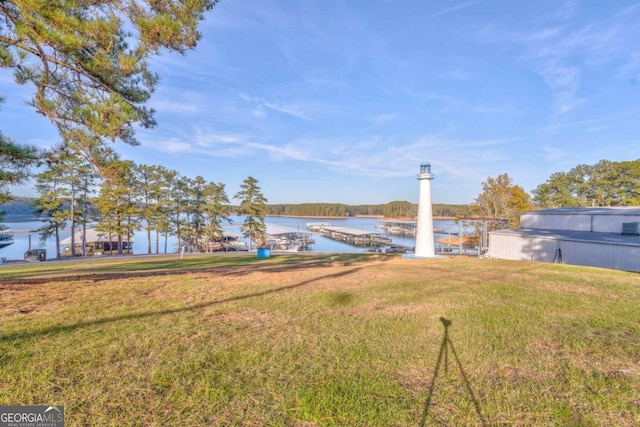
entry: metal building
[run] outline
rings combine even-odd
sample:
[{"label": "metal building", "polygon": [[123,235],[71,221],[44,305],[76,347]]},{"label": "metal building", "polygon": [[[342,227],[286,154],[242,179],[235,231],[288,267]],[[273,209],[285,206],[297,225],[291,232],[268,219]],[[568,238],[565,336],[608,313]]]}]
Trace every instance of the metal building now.
[{"label": "metal building", "polygon": [[550,209],[529,212],[521,215],[521,229],[491,231],[489,239],[489,254],[490,258],[550,262],[599,267],[640,272],[640,207],[602,207],[598,208],[572,208]]}]

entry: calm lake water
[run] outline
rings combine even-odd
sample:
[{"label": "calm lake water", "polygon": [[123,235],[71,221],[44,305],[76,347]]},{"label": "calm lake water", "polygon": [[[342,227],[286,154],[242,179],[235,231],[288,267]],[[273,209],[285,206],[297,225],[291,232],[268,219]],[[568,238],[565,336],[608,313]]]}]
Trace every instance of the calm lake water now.
[{"label": "calm lake water", "polygon": [[[41,244],[38,233],[27,231],[39,228],[41,224],[37,219],[21,217],[7,217],[3,225],[14,230],[14,244],[0,248],[0,257],[5,257],[9,260],[22,260],[29,247],[29,237],[31,241],[31,249],[44,248],[47,252],[47,258],[56,258],[55,238],[51,238]],[[273,217],[265,217],[266,224],[275,224],[306,232],[307,222],[329,222],[333,225],[363,230],[382,232],[378,227],[381,221],[377,218],[361,217],[339,219],[333,218]],[[315,242],[311,251],[322,252],[363,252],[365,249],[329,239],[314,233],[313,238]],[[147,239],[145,230],[134,233],[133,250],[135,254],[142,254],[147,253]],[[457,233],[457,226],[452,220],[434,220],[434,229]],[[394,244],[411,247],[415,247],[415,237],[397,236],[389,236]],[[239,236],[241,235],[239,228],[245,218],[234,216],[232,224],[224,227],[226,230]],[[170,236],[168,240],[168,252],[172,253],[176,252],[176,238]],[[70,231],[62,231],[61,240],[69,236]],[[435,233],[435,239],[446,237],[447,234]],[[160,251],[163,252],[164,244],[164,238],[160,238]],[[155,250],[155,241],[152,235],[152,250]]]}]

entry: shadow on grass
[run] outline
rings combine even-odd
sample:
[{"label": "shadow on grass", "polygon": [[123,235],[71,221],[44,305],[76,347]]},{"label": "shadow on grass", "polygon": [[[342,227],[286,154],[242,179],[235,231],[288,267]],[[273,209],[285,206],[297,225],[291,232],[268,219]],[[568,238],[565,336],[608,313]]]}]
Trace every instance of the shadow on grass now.
[{"label": "shadow on grass", "polygon": [[205,308],[226,303],[254,298],[290,290],[304,286],[320,280],[346,276],[358,271],[363,267],[357,267],[345,271],[315,278],[298,283],[258,292],[230,297],[224,299],[205,302],[196,304],[186,307],[179,308],[128,314],[114,317],[101,318],[86,322],[81,322],[69,325],[61,325],[45,328],[38,331],[26,332],[19,332],[11,334],[0,335],[0,341],[14,341],[34,338],[52,334],[56,334],[74,331],[82,328],[126,320],[134,320],[179,313]]},{"label": "shadow on grass", "polygon": [[[433,377],[430,384],[428,394],[425,403],[421,420],[420,427],[424,427],[427,419],[429,415],[435,384],[441,365],[444,364],[444,370],[446,375],[448,368],[448,352],[451,350],[464,383],[472,401],[476,412],[480,420],[483,427],[487,425],[485,420],[482,414],[478,400],[473,392],[471,385],[456,352],[452,342],[448,334],[448,329],[452,321],[442,317],[440,319],[444,327],[444,334],[439,353]],[[447,425],[439,420],[443,425]]]},{"label": "shadow on grass", "polygon": [[140,262],[132,262],[115,263],[104,266],[87,267],[66,271],[63,275],[45,276],[49,274],[61,274],[60,270],[48,270],[36,272],[37,277],[20,277],[10,278],[0,281],[0,285],[34,285],[57,282],[65,282],[81,280],[99,281],[132,278],[140,278],[160,276],[185,275],[195,273],[214,273],[220,275],[239,276],[257,271],[277,273],[301,269],[321,267],[328,267],[337,262],[348,267],[362,262],[383,261],[392,258],[383,256],[356,254],[329,254],[325,255],[294,255],[288,256],[278,255],[268,259],[258,260],[254,257],[218,256],[214,258],[200,257],[195,261],[187,259],[181,260],[155,260],[151,259]]}]

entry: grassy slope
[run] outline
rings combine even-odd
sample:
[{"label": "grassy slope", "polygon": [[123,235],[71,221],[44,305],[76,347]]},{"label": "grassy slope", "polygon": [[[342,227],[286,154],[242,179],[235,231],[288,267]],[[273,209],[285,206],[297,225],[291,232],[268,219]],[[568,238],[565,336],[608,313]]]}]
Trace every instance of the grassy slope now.
[{"label": "grassy slope", "polygon": [[260,261],[245,257],[190,257],[177,264],[174,258],[112,262],[33,265],[26,269],[14,267],[0,269],[0,404],[64,404],[68,425],[177,425],[388,426],[421,425],[443,338],[442,316],[452,320],[448,363],[441,362],[424,425],[482,425],[475,402],[487,425],[640,425],[640,280],[636,274],[568,266],[460,258],[436,260],[407,260],[393,256],[349,256],[276,257]]}]

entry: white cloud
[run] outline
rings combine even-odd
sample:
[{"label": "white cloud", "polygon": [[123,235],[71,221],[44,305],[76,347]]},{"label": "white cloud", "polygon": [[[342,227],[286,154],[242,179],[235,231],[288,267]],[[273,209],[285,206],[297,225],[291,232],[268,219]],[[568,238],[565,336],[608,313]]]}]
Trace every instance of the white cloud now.
[{"label": "white cloud", "polygon": [[243,93],[238,93],[239,97],[244,100],[255,104],[253,110],[253,114],[259,117],[264,117],[266,114],[265,109],[267,109],[305,120],[311,120],[304,108],[298,103],[284,103],[268,100],[258,97],[250,96]]},{"label": "white cloud", "polygon": [[473,111],[483,114],[493,114],[506,116],[510,116],[521,115],[521,112],[518,107],[512,104],[497,105],[481,104],[473,107]]},{"label": "white cloud", "polygon": [[561,28],[545,28],[538,30],[536,30],[529,34],[527,34],[523,37],[523,41],[530,42],[546,42],[554,39],[561,34],[562,30]]},{"label": "white cloud", "polygon": [[471,80],[472,76],[468,71],[458,68],[441,74],[441,78],[453,80],[458,81],[466,81]]},{"label": "white cloud", "polygon": [[544,155],[544,159],[549,162],[556,163],[563,161],[566,157],[566,152],[558,147],[547,144],[543,148]]},{"label": "white cloud", "polygon": [[[401,144],[394,138],[381,138],[373,136],[359,141],[344,141],[313,139],[298,139],[281,148],[261,144],[260,149],[268,151],[272,154],[295,160],[322,164],[341,174],[381,179],[413,176],[417,173],[416,169],[421,162],[428,161],[437,166],[440,171],[450,176],[465,179],[476,179],[484,173],[477,172],[492,162],[503,162],[508,158],[504,150],[509,144],[517,141],[512,139],[496,140],[479,140],[463,141],[434,137],[418,138],[406,144]],[[454,162],[448,162],[440,159],[458,159]],[[467,153],[464,157],[459,156],[460,151]]]},{"label": "white cloud", "polygon": [[475,1],[470,1],[446,8],[435,13],[429,16],[431,17],[431,18],[439,16],[460,10],[461,10],[474,5],[482,2],[484,0],[473,0]]},{"label": "white cloud", "polygon": [[580,6],[577,1],[567,1],[559,5],[558,9],[547,16],[538,17],[531,26],[524,25],[522,29],[514,30],[502,30],[495,24],[486,24],[475,34],[480,40],[505,48],[514,48],[521,52],[519,56],[524,65],[539,75],[549,89],[553,99],[552,108],[555,116],[561,116],[578,109],[592,99],[582,94],[583,78],[596,67],[613,67],[617,72],[617,77],[634,78],[640,73],[640,55],[636,54],[637,36],[639,32],[638,17],[640,3],[625,8],[610,16],[605,15],[586,24],[582,21],[578,21],[576,12]]},{"label": "white cloud", "polygon": [[565,66],[561,64],[550,61],[537,67],[540,74],[553,93],[554,99],[554,110],[557,115],[561,115],[569,112],[575,109],[585,102],[585,99],[581,99],[577,95],[579,87],[580,77],[580,70],[576,67]]},{"label": "white cloud", "polygon": [[616,72],[616,76],[619,78],[628,78],[637,79],[640,75],[640,53],[634,51],[627,59],[623,65],[617,67]]},{"label": "white cloud", "polygon": [[300,105],[292,104],[281,104],[281,103],[265,101],[263,100],[262,102],[264,106],[275,111],[293,116],[302,119],[307,120],[311,120],[304,112]]},{"label": "white cloud", "polygon": [[162,151],[175,154],[183,153],[187,153],[192,151],[192,145],[181,141],[176,138],[173,138],[166,141],[156,141],[152,146],[152,148]]},{"label": "white cloud", "polygon": [[171,113],[186,114],[195,113],[200,110],[192,103],[181,102],[165,100],[153,100],[151,103],[152,108],[159,112],[166,113]]},{"label": "white cloud", "polygon": [[216,133],[205,129],[197,128],[192,134],[183,132],[180,137],[173,137],[166,140],[150,140],[148,136],[142,141],[142,145],[157,151],[173,155],[186,154],[195,154],[210,157],[216,157],[233,158],[255,154],[255,150],[253,150],[243,136]]},{"label": "white cloud", "polygon": [[387,113],[385,114],[381,114],[374,116],[371,120],[374,124],[378,125],[382,125],[391,122],[395,121],[396,119],[400,117],[400,115],[396,113]]},{"label": "white cloud", "polygon": [[579,6],[579,0],[568,0],[561,4],[558,10],[554,15],[555,18],[562,19],[566,19],[572,17],[575,13]]},{"label": "white cloud", "polygon": [[206,148],[217,148],[230,145],[237,145],[241,144],[245,141],[242,137],[234,135],[211,133],[206,131],[202,129],[197,129],[193,139],[196,146]]}]

